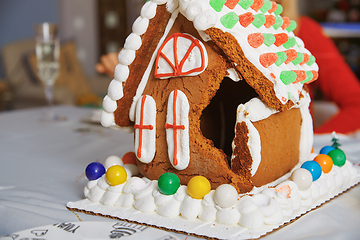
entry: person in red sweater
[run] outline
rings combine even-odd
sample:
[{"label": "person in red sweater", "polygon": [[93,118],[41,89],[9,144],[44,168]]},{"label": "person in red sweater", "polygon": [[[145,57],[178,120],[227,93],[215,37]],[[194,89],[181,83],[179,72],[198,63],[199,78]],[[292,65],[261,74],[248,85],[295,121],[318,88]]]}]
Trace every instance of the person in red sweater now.
[{"label": "person in red sweater", "polygon": [[[315,133],[330,133],[334,131],[345,134],[360,130],[360,83],[356,76],[345,61],[332,40],[325,35],[321,26],[315,21],[308,17],[300,16],[298,10],[298,0],[274,0],[283,6],[283,15],[297,22],[297,27],[294,32],[299,37],[303,40],[306,48],[316,57],[316,61],[319,66],[319,79],[308,85],[312,100],[316,89],[319,89],[327,100],[336,104],[339,109],[338,113],[333,116],[319,127],[315,129]],[[110,53],[101,57],[100,61],[95,68],[100,73],[105,73],[112,77],[114,74],[114,70],[118,62],[117,53]]]}]

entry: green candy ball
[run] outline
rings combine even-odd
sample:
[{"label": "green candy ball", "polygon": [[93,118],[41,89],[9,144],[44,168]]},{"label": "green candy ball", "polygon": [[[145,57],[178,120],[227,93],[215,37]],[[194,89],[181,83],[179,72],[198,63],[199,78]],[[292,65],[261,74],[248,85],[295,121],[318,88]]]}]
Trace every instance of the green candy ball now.
[{"label": "green candy ball", "polygon": [[344,152],[342,150],[338,149],[333,149],[335,150],[331,150],[327,155],[330,156],[333,161],[333,164],[340,167],[344,165],[346,161],[346,156]]},{"label": "green candy ball", "polygon": [[171,195],[175,194],[180,186],[180,181],[177,175],[176,174],[167,172],[161,175],[158,180],[158,186],[159,192],[163,194],[164,195]]}]

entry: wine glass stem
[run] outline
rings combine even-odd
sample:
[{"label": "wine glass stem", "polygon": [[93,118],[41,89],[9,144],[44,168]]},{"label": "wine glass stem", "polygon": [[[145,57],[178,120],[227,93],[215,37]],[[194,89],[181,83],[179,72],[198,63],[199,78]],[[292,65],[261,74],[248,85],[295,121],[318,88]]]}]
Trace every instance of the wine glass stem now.
[{"label": "wine glass stem", "polygon": [[53,102],[53,86],[51,85],[45,85],[45,89],[44,87],[45,92],[45,96],[47,101],[48,109],[48,114],[47,114],[50,119],[54,118],[53,117],[53,112],[52,108]]}]

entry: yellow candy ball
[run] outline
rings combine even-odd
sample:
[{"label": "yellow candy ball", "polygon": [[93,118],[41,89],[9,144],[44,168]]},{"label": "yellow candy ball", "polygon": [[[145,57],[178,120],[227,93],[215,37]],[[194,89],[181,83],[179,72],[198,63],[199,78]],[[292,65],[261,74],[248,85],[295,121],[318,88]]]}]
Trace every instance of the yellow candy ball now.
[{"label": "yellow candy ball", "polygon": [[201,199],[210,192],[211,188],[211,185],[207,178],[206,178],[202,176],[196,176],[192,178],[191,178],[187,185],[188,194],[193,198],[196,199]]},{"label": "yellow candy ball", "polygon": [[127,175],[126,171],[122,166],[118,165],[114,165],[107,169],[106,174],[106,179],[109,185],[114,186],[124,183],[127,179]]}]

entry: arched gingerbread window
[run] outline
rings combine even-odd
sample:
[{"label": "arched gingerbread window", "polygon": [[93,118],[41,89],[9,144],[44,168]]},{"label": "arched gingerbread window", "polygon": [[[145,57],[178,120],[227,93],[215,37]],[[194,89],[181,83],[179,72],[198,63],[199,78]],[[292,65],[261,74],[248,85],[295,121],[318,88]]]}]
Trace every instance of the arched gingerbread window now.
[{"label": "arched gingerbread window", "polygon": [[207,53],[205,47],[202,42],[190,35],[181,33],[175,33],[168,37],[163,43],[158,51],[156,60],[155,65],[155,78],[165,78],[183,76],[194,76],[199,74],[204,71],[208,64]]}]

